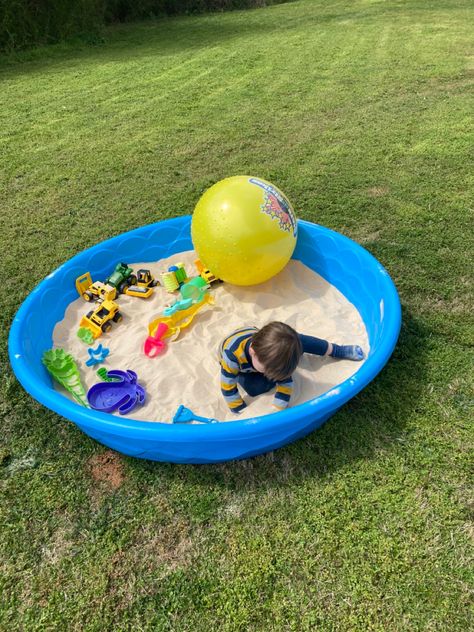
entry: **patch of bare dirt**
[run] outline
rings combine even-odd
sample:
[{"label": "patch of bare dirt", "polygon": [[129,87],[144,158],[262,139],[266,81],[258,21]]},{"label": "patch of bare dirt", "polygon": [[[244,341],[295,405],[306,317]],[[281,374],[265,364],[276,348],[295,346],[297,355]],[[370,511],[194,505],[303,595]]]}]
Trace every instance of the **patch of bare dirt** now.
[{"label": "patch of bare dirt", "polygon": [[95,455],[90,458],[87,463],[87,467],[90,474],[96,482],[105,484],[113,490],[120,488],[124,480],[123,462],[119,454],[111,450],[108,450],[101,454]]}]

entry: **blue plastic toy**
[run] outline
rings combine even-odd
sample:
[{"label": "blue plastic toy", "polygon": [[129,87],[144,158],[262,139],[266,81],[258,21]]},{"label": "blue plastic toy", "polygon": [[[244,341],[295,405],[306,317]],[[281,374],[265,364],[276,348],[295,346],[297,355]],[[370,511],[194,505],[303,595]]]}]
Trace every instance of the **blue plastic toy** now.
[{"label": "blue plastic toy", "polygon": [[278,413],[215,424],[175,424],[160,422],[159,418],[153,423],[115,416],[82,407],[55,390],[50,376],[41,363],[42,352],[51,347],[53,330],[57,322],[61,321],[69,304],[76,299],[75,280],[84,269],[89,270],[93,278],[105,278],[110,268],[110,260],[153,262],[193,249],[190,232],[191,216],[184,216],[148,225],[112,238],[78,254],[44,279],[28,296],[14,318],[9,335],[9,357],[15,374],[26,390],[39,402],[74,422],[87,434],[109,447],[125,454],[151,460],[185,463],[207,463],[246,458],[278,448],[311,432],[320,426],[342,406],[364,388],[383,369],[394,348],[400,331],[401,311],[397,291],[387,271],[368,251],[348,238],[324,227],[305,221],[298,221],[298,239],[293,258],[300,261],[338,289],[358,309],[367,331],[370,348],[367,359],[350,378],[318,397]]},{"label": "blue plastic toy", "polygon": [[193,303],[192,299],[183,299],[178,301],[163,310],[163,314],[166,316],[170,316],[176,312],[182,310],[188,309]]},{"label": "blue plastic toy", "polygon": [[107,378],[111,378],[115,381],[104,381],[96,384],[89,389],[87,396],[89,404],[93,409],[109,413],[117,410],[122,415],[127,414],[133,410],[135,406],[144,404],[146,395],[145,390],[138,382],[137,374],[131,370],[122,371],[120,370],[112,370],[107,372]]},{"label": "blue plastic toy", "polygon": [[86,366],[94,366],[103,362],[109,354],[109,349],[104,347],[100,343],[96,349],[88,348],[89,360],[86,361]]},{"label": "blue plastic toy", "polygon": [[[170,316],[180,310],[186,310],[194,304],[203,302],[206,292],[209,287],[208,283],[200,276],[180,285],[180,291],[182,299],[175,301],[175,303],[164,309],[163,314],[166,316]],[[168,271],[172,271],[171,267]]]},{"label": "blue plastic toy", "polygon": [[192,410],[180,404],[173,418],[173,423],[188,423],[192,421],[197,421],[201,423],[219,423],[217,419],[209,418],[196,415]]}]

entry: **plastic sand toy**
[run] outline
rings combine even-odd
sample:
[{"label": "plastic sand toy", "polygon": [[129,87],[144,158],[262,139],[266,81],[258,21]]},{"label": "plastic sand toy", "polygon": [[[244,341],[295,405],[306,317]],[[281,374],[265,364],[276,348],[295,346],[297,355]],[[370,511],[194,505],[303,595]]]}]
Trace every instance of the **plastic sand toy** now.
[{"label": "plastic sand toy", "polygon": [[120,381],[121,378],[117,378],[109,377],[108,372],[108,370],[104,367],[99,368],[96,373],[99,378],[103,381],[108,382],[115,382]]},{"label": "plastic sand toy", "polygon": [[64,387],[74,398],[81,406],[89,407],[87,402],[85,390],[81,382],[79,371],[74,358],[63,349],[52,349],[44,352],[42,358],[42,362],[48,371],[56,381]]},{"label": "plastic sand toy", "polygon": [[92,331],[85,327],[80,327],[77,332],[77,335],[80,340],[87,344],[92,344],[94,340],[94,337]]},{"label": "plastic sand toy", "polygon": [[164,322],[159,323],[153,336],[151,335],[146,338],[144,345],[144,353],[149,357],[154,357],[164,352],[166,348],[166,344],[163,339],[165,335],[168,330],[168,325]]},{"label": "plastic sand toy", "polygon": [[94,366],[101,363],[105,361],[106,358],[109,354],[109,349],[104,347],[100,343],[96,349],[88,348],[89,359],[85,362],[86,366]]},{"label": "plastic sand toy", "polygon": [[118,378],[118,380],[102,382],[96,384],[90,388],[87,394],[87,398],[90,405],[93,409],[111,413],[116,410],[122,415],[129,413],[134,409],[136,405],[142,405],[145,401],[145,389],[138,382],[137,374],[131,370],[112,370],[107,373],[107,378]]},{"label": "plastic sand toy", "polygon": [[187,423],[193,421],[197,421],[201,423],[219,423],[217,419],[209,418],[204,417],[196,415],[192,410],[180,404],[173,418],[173,423]]},{"label": "plastic sand toy", "polygon": [[77,334],[82,340],[87,341],[82,337],[81,330],[85,329],[90,331],[94,340],[103,334],[108,332],[112,327],[112,322],[118,323],[122,319],[122,315],[119,311],[119,307],[116,302],[109,300],[104,300],[99,305],[82,317]]},{"label": "plastic sand toy", "polygon": [[206,306],[214,304],[214,300],[209,294],[205,294],[201,302],[193,304],[187,309],[175,311],[171,316],[161,316],[153,320],[148,326],[149,335],[153,337],[155,334],[160,323],[165,323],[169,328],[162,338],[177,337],[182,329],[190,325],[194,318],[197,312]]}]

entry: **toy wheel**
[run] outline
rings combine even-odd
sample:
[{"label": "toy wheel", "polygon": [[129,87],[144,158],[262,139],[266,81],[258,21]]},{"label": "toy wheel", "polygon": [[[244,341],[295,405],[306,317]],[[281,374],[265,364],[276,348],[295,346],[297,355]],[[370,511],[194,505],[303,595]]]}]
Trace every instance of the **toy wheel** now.
[{"label": "toy wheel", "polygon": [[119,312],[117,312],[113,317],[113,321],[117,323],[121,321],[123,317],[121,313]]},{"label": "toy wheel", "polygon": [[128,285],[131,286],[135,285],[137,282],[137,276],[132,274],[128,279]]},{"label": "toy wheel", "polygon": [[103,324],[101,327],[102,331],[105,333],[109,331],[112,327],[112,324],[108,321],[104,323]]},{"label": "toy wheel", "polygon": [[128,283],[125,281],[123,281],[123,282],[119,284],[118,289],[119,293],[123,294],[124,292],[128,287]]},{"label": "toy wheel", "polygon": [[87,291],[83,293],[83,299],[89,302],[93,300],[93,296],[91,292]]}]

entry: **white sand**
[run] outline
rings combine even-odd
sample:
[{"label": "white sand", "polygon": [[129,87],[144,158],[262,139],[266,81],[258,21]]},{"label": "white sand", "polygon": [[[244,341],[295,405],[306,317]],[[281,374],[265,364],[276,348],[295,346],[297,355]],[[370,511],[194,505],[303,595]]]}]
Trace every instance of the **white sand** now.
[{"label": "white sand", "polygon": [[[240,287],[214,283],[210,291],[215,299],[215,305],[206,307],[196,315],[192,324],[181,332],[177,340],[170,342],[165,353],[150,359],[143,352],[143,344],[148,334],[147,324],[159,315],[165,306],[173,303],[176,297],[158,285],[149,300],[122,295],[117,299],[124,319],[95,341],[94,348],[100,343],[111,350],[104,364],[93,367],[85,367],[89,347],[76,337],[80,317],[92,308],[80,297],[68,306],[63,320],[56,325],[53,334],[54,347],[64,348],[76,359],[86,390],[99,381],[95,371],[101,366],[111,369],[133,369],[148,393],[145,406],[135,408],[129,416],[141,420],[170,422],[179,404],[183,404],[199,415],[227,421],[271,413],[272,392],[254,398],[244,395],[248,407],[238,417],[229,411],[220,394],[219,381],[219,367],[216,357],[216,350],[220,341],[235,328],[248,325],[260,327],[274,319],[286,322],[300,332],[341,344],[359,344],[367,354],[369,347],[365,326],[357,310],[340,292],[300,262],[291,260],[284,270],[274,278],[258,286]],[[295,385],[291,406],[296,405],[320,395],[353,375],[362,363],[321,357],[305,354],[294,376]],[[192,250],[155,263],[130,263],[132,269],[149,268],[156,278],[171,265],[181,261],[185,263],[187,272],[191,277],[197,273],[193,263],[197,256]]]}]

